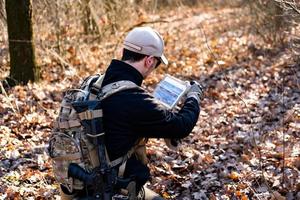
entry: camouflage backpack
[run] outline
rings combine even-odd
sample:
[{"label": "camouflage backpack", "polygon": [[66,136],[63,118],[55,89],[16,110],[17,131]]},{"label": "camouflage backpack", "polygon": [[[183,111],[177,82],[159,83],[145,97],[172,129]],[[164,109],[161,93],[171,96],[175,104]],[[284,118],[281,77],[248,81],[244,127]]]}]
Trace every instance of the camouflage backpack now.
[{"label": "camouflage backpack", "polygon": [[[97,144],[93,143],[93,138],[98,137],[104,137],[104,132],[102,122],[103,114],[101,104],[99,104],[102,100],[120,91],[139,87],[135,83],[128,81],[120,81],[109,84],[103,87],[101,87],[104,75],[94,75],[96,76],[91,76],[84,80],[79,89],[72,89],[65,92],[61,105],[59,115],[56,120],[49,142],[49,146],[48,151],[52,161],[54,175],[57,181],[64,186],[71,192],[75,189],[80,190],[84,188],[84,183],[76,178],[69,177],[68,170],[71,163],[74,163],[78,165],[87,172],[90,172],[101,163],[97,149]],[[106,152],[106,160],[109,167],[113,167],[123,162],[132,154],[132,150],[125,155],[113,161],[110,161]]]}]

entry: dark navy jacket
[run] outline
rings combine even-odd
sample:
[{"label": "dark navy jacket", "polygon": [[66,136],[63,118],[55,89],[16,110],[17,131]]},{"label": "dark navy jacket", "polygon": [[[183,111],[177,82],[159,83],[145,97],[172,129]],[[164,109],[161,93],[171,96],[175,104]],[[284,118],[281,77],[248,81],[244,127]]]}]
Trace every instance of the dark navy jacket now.
[{"label": "dark navy jacket", "polygon": [[[194,98],[188,98],[185,102],[181,110],[177,112],[173,112],[160,105],[148,92],[141,88],[135,88],[117,93],[103,100],[104,129],[106,134],[106,145],[110,159],[113,160],[126,154],[135,144],[138,138],[146,137],[147,138],[183,138],[189,135],[196,123],[197,122],[200,110],[198,103]],[[110,83],[122,80],[128,80],[133,82],[139,86],[141,86],[144,77],[137,70],[127,63],[113,59],[107,70],[103,83],[104,86]]]}]

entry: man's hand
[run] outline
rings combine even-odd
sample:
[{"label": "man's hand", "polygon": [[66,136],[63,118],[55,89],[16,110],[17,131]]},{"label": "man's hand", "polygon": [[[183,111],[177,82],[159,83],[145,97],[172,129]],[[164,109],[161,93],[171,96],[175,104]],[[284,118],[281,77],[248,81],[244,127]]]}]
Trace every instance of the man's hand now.
[{"label": "man's hand", "polygon": [[195,98],[198,102],[199,104],[201,99],[202,99],[203,93],[203,87],[196,81],[191,81],[190,84],[191,85],[189,91],[188,90],[186,97],[187,95],[187,98],[191,97]]}]

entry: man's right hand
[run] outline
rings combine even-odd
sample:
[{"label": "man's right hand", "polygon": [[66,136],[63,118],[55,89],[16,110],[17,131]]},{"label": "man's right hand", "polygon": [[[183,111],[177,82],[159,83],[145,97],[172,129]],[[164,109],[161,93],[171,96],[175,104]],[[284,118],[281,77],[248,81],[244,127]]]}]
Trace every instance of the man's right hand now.
[{"label": "man's right hand", "polygon": [[189,91],[188,90],[186,97],[187,95],[187,98],[191,97],[195,98],[198,102],[199,104],[201,99],[202,99],[203,93],[203,87],[196,81],[191,81],[190,84],[191,85]]}]

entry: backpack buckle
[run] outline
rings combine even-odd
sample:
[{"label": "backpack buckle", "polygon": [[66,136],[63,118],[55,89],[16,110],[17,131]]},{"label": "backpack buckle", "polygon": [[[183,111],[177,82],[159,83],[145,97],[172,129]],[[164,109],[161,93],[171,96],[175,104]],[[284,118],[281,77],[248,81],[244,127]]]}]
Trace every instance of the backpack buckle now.
[{"label": "backpack buckle", "polygon": [[97,95],[98,92],[99,94],[100,90],[100,89],[94,86],[93,85],[90,89],[90,93],[93,93],[91,94]]}]

